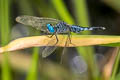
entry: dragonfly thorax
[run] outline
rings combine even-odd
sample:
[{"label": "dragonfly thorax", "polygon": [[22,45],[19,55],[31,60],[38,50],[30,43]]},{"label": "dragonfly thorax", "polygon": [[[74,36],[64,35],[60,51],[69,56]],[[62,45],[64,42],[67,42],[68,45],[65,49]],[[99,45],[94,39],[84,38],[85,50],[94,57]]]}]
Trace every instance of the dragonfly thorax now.
[{"label": "dragonfly thorax", "polygon": [[47,28],[50,33],[54,33],[55,32],[54,28],[51,24],[47,24]]},{"label": "dragonfly thorax", "polygon": [[61,22],[59,23],[54,26],[57,33],[61,34],[62,33],[68,33],[70,31],[69,26],[69,25],[64,22]]}]

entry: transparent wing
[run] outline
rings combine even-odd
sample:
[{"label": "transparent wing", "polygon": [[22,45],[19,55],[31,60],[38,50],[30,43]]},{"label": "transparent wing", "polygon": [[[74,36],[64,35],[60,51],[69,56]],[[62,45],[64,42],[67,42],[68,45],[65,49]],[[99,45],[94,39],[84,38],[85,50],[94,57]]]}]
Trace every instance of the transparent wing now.
[{"label": "transparent wing", "polygon": [[[44,59],[45,58],[51,54],[52,52],[53,54],[53,50],[54,52],[57,47],[56,44],[58,43],[56,42],[52,42],[55,41],[54,38],[50,38],[52,39],[47,43],[47,45],[52,44],[54,46],[46,46],[42,48],[41,49],[41,55]],[[56,41],[57,41],[57,40],[56,39]]]},{"label": "transparent wing", "polygon": [[54,52],[57,47],[55,46],[45,46],[47,47],[43,47],[45,48],[43,49],[41,54],[43,58],[45,58],[51,54],[52,52],[53,54],[53,50]]},{"label": "transparent wing", "polygon": [[[71,42],[71,36],[70,35],[72,34],[68,33],[68,36],[66,40],[65,45],[62,52],[60,62],[61,65],[62,63],[64,58],[63,58],[66,51],[67,50],[68,50],[66,47],[67,45],[68,47]],[[65,57],[66,57],[66,56],[65,55]]]},{"label": "transparent wing", "polygon": [[23,15],[25,16],[18,16],[16,19],[16,21],[25,25],[28,25],[34,27],[39,30],[47,32],[46,24],[50,24],[54,25],[62,21],[56,19],[50,18],[38,17]]}]

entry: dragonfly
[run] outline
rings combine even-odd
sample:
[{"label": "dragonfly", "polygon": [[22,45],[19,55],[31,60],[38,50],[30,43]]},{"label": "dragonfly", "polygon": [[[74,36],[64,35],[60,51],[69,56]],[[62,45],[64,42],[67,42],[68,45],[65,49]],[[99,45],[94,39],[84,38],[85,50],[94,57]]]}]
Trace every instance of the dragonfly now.
[{"label": "dragonfly", "polygon": [[[57,47],[55,46],[58,42],[59,41],[57,35],[58,34],[68,34],[68,38],[69,38],[71,44],[70,34],[71,32],[76,33],[81,33],[79,32],[84,31],[99,30],[105,30],[105,27],[84,27],[76,25],[72,25],[68,24],[65,22],[64,21],[52,18],[39,17],[31,16],[24,15],[22,16],[18,16],[16,19],[16,21],[22,24],[34,27],[35,28],[38,30],[40,30],[46,33],[47,33],[51,34],[51,38],[54,34],[56,38],[56,43],[52,46],[54,47],[48,46],[44,47],[42,51],[42,57],[44,58],[50,55]],[[48,44],[50,43],[49,41]]]}]

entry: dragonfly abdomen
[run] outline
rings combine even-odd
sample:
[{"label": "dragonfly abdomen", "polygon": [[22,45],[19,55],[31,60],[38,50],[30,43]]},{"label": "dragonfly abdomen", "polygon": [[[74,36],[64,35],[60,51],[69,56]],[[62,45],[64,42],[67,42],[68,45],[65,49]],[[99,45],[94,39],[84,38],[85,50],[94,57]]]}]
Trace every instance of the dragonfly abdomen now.
[{"label": "dragonfly abdomen", "polygon": [[90,31],[91,30],[104,30],[106,28],[102,27],[85,27],[75,26],[74,25],[70,26],[70,28],[71,32],[78,33],[80,33],[82,31],[86,31],[86,30]]}]

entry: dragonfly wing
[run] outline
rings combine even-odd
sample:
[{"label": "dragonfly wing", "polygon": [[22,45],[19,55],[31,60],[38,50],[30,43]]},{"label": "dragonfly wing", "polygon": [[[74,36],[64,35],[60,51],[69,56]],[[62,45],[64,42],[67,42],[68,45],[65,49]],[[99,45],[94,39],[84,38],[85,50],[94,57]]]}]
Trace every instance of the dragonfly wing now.
[{"label": "dragonfly wing", "polygon": [[[67,49],[66,46],[70,46],[69,45],[71,42],[71,37],[69,32],[68,35],[68,36],[66,40],[65,45],[63,49],[60,61],[61,65],[62,63],[64,58],[63,58],[65,53]],[[66,57],[66,56],[65,55],[65,57]]]},{"label": "dragonfly wing", "polygon": [[56,47],[57,48],[56,44],[58,43],[56,38],[52,38],[51,36],[51,40],[46,44],[48,45],[52,44],[54,46],[46,46],[42,48],[41,53],[42,57],[44,58],[48,56],[54,51],[55,51]]},{"label": "dragonfly wing", "polygon": [[43,58],[45,58],[51,54],[52,52],[53,54],[53,50],[54,52],[57,47],[55,46],[47,46],[45,47],[44,48],[41,55],[42,55]]},{"label": "dragonfly wing", "polygon": [[25,25],[32,26],[39,30],[47,32],[45,31],[47,31],[46,24],[50,24],[54,25],[62,21],[55,19],[51,18],[37,17],[32,16],[28,16],[24,15],[26,16],[18,16],[16,19],[16,21]]}]

